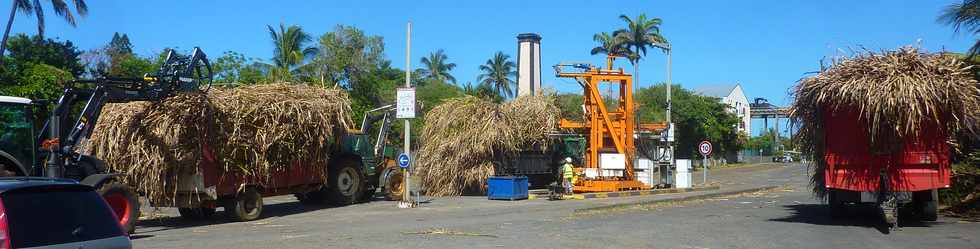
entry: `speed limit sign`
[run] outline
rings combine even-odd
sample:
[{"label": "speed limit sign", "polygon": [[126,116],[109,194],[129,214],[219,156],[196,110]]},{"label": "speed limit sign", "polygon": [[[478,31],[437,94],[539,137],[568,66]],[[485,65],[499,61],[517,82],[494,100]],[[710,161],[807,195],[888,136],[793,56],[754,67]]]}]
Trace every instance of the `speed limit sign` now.
[{"label": "speed limit sign", "polygon": [[705,140],[705,141],[700,142],[700,143],[698,146],[698,151],[704,156],[708,156],[711,154],[712,150],[712,146],[710,142]]}]

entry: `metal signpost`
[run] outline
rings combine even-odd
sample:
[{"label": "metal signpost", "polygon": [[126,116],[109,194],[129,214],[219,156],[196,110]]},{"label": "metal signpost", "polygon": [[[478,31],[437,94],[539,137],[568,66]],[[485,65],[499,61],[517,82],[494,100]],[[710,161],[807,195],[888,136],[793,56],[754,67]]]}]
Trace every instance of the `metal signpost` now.
[{"label": "metal signpost", "polygon": [[398,162],[403,171],[404,181],[404,194],[403,201],[398,203],[400,208],[411,208],[418,204],[411,199],[411,186],[410,153],[411,149],[410,144],[410,119],[415,118],[415,89],[411,87],[410,53],[411,21],[407,25],[406,44],[406,58],[405,83],[404,88],[398,88],[397,93],[396,114],[396,118],[404,119],[404,128],[403,153],[398,157]]},{"label": "metal signpost", "polygon": [[711,155],[712,150],[712,146],[710,142],[706,140],[701,142],[698,146],[698,150],[703,157],[702,163],[703,171],[703,185],[707,185],[706,184],[708,173],[708,168],[707,157]]}]

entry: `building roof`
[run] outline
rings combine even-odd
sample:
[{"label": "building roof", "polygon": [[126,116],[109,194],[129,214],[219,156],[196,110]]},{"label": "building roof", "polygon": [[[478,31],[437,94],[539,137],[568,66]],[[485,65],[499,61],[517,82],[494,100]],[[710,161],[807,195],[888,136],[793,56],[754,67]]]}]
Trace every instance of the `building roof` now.
[{"label": "building roof", "polygon": [[723,98],[729,96],[739,84],[727,84],[705,85],[693,88],[693,92],[700,95],[712,97]]}]

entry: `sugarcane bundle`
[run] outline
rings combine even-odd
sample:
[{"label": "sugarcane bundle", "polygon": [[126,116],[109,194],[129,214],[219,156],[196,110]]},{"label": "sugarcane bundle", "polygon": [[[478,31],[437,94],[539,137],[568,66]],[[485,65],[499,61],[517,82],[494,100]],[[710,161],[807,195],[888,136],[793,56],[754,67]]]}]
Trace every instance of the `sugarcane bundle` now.
[{"label": "sugarcane bundle", "polygon": [[821,113],[827,110],[834,112],[847,109],[857,112],[869,139],[868,144],[874,148],[892,146],[894,142],[917,137],[923,126],[940,127],[951,132],[962,129],[975,130],[980,110],[980,92],[969,65],[952,55],[925,53],[916,48],[907,47],[892,51],[884,51],[879,53],[867,52],[859,53],[853,57],[836,59],[829,67],[812,76],[800,79],[793,90],[794,101],[790,109],[790,117],[801,126],[795,138],[804,154],[812,155],[814,173],[811,179],[814,193],[821,198],[825,195],[824,170],[827,166],[823,156],[823,135],[825,131]]},{"label": "sugarcane bundle", "polygon": [[205,158],[202,151],[209,150],[215,153],[213,166],[221,167],[218,172],[235,172],[247,177],[267,178],[274,172],[297,166],[310,167],[326,167],[332,139],[343,135],[352,123],[350,116],[350,102],[345,92],[296,84],[266,84],[227,89],[214,89],[206,94],[182,94],[156,102],[137,102],[107,105],[87,147],[92,154],[106,162],[112,171],[125,174],[124,180],[157,204],[172,202],[180,177],[195,173]]},{"label": "sugarcane bundle", "polygon": [[549,144],[547,134],[557,128],[559,115],[553,96],[523,96],[504,104],[497,104],[474,97],[468,96],[450,100],[434,108],[425,115],[425,120],[421,135],[416,164],[416,171],[427,194],[433,196],[453,196],[486,192],[486,180],[495,173],[494,158],[511,156],[523,149],[546,150]]}]

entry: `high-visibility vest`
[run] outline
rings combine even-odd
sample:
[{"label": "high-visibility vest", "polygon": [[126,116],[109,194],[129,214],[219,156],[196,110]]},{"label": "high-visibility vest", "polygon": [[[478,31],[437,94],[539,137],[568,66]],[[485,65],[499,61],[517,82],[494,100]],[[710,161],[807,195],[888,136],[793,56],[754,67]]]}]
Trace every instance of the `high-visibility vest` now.
[{"label": "high-visibility vest", "polygon": [[568,179],[572,179],[574,176],[574,171],[572,166],[571,163],[565,163],[563,166],[562,172],[563,178]]}]

